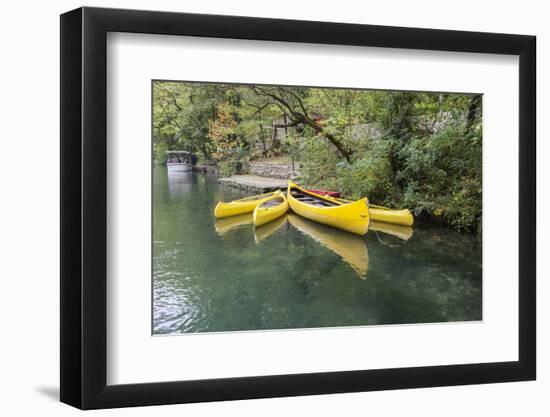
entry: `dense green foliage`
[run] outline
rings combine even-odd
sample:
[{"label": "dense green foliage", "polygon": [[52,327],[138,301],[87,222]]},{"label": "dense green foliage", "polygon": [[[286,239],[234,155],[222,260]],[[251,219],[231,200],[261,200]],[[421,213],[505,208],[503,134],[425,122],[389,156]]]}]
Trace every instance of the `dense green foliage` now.
[{"label": "dense green foliage", "polygon": [[164,82],[154,82],[153,128],[155,159],[162,163],[167,149],[180,149],[196,152],[201,159],[216,164],[222,176],[245,170],[250,160],[283,155],[300,163],[300,183],[309,186],[341,190],[345,196],[352,198],[367,196],[372,203],[413,210],[417,217],[435,218],[458,229],[476,230],[480,223],[482,210],[482,150],[481,95],[376,91],[320,88],[222,85]]}]

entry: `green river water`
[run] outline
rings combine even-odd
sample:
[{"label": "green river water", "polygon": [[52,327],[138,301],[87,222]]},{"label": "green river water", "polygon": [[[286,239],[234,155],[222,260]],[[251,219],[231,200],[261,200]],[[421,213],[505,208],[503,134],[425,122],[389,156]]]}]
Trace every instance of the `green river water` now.
[{"label": "green river water", "polygon": [[360,237],[315,223],[292,214],[255,230],[248,215],[216,221],[212,213],[218,200],[228,201],[246,196],[243,192],[219,186],[215,177],[187,172],[167,173],[166,167],[156,167],[153,176],[153,334],[162,334],[248,330],[285,329],[482,320],[482,274],[481,241],[478,237],[435,226],[391,227],[381,224],[372,225],[366,236]]}]

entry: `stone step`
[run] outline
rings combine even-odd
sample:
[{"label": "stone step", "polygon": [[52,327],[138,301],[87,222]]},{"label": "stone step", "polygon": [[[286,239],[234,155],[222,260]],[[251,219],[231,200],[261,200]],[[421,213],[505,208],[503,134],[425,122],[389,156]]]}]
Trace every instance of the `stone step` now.
[{"label": "stone step", "polygon": [[251,194],[259,194],[280,189],[284,190],[287,189],[288,182],[286,179],[282,179],[270,177],[265,177],[253,175],[232,175],[234,176],[223,178],[219,178],[218,181],[221,185],[243,190]]}]

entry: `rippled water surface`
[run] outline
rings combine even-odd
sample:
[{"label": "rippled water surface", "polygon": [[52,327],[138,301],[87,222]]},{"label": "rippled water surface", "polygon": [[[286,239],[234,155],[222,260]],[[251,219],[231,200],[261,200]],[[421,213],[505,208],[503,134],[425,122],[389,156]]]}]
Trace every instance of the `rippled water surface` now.
[{"label": "rippled water surface", "polygon": [[153,202],[153,330],[155,334],[367,325],[481,320],[482,298],[481,240],[477,237],[443,228],[420,226],[410,228],[373,224],[366,236],[360,237],[315,223],[292,214],[254,230],[251,214],[216,221],[212,214],[218,199],[227,201],[246,196],[237,190],[219,187],[214,177],[190,173],[168,173],[164,167],[154,168]]}]

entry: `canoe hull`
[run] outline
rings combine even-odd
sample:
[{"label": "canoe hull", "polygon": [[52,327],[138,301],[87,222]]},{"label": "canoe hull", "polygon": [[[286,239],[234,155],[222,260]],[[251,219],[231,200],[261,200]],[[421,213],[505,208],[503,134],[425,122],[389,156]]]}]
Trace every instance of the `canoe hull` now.
[{"label": "canoe hull", "polygon": [[239,215],[250,213],[252,213],[257,206],[270,199],[275,195],[281,194],[281,191],[265,194],[264,198],[251,199],[247,198],[226,203],[224,202],[218,202],[215,208],[214,212],[215,218],[222,218]]},{"label": "canoe hull", "polygon": [[[414,222],[414,218],[411,212],[407,209],[397,210],[391,209],[381,206],[371,204],[369,207],[369,212],[370,220],[380,222],[398,225],[407,226],[412,226]],[[335,198],[335,200],[343,203],[350,202],[350,200],[339,198]]]},{"label": "canoe hull", "polygon": [[[314,221],[343,230],[360,235],[366,234],[368,230],[369,218],[368,200],[365,198],[346,204],[330,207],[317,207],[300,201],[291,195],[291,189],[295,188],[302,192],[308,194],[307,192],[294,184],[289,183],[287,197],[289,205],[293,212],[301,216]],[[330,202],[335,200],[326,199]]]},{"label": "canoe hull", "polygon": [[281,203],[275,206],[265,207],[260,204],[254,210],[253,216],[255,228],[270,222],[284,215],[288,210],[288,204],[287,200],[283,194],[278,194],[264,201],[265,204],[271,200],[283,198],[282,199]]},{"label": "canoe hull", "polygon": [[260,202],[252,201],[250,202],[228,202],[230,203],[219,202],[216,206],[214,213],[216,218],[222,218],[244,214],[248,213],[252,213],[259,203]]},{"label": "canoe hull", "polygon": [[405,226],[412,226],[414,222],[413,216],[410,211],[406,209],[402,210],[395,210],[371,207],[369,210],[371,220]]}]

